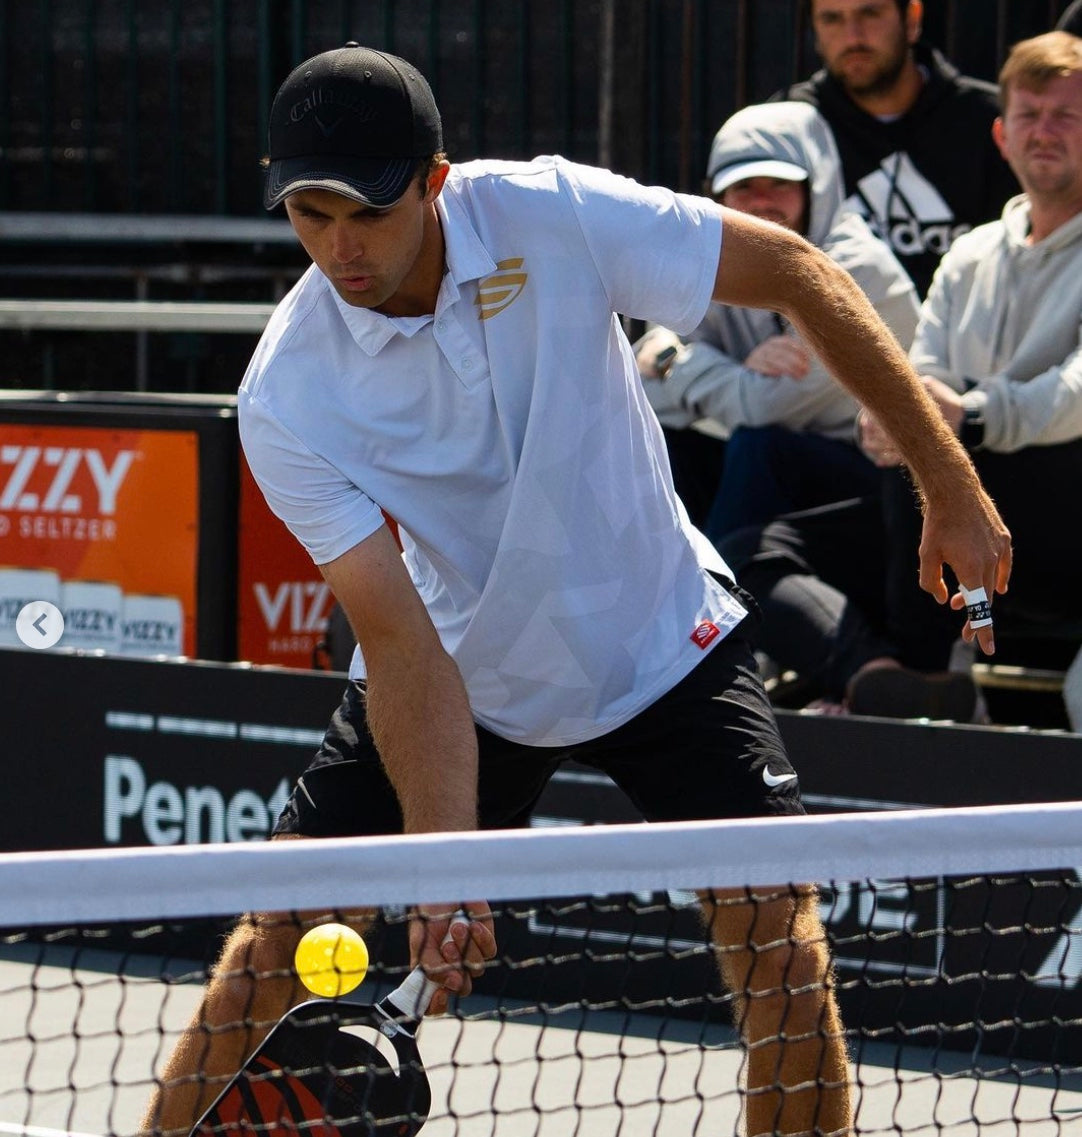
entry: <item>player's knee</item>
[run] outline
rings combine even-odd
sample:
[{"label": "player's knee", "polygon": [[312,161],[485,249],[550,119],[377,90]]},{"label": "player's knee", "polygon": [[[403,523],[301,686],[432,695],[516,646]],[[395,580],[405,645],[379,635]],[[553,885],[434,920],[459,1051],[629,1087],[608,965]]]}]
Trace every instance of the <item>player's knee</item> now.
[{"label": "player's knee", "polygon": [[813,942],[789,941],[786,945],[767,954],[764,961],[767,982],[772,989],[779,989],[791,994],[822,992],[828,987],[830,975],[830,960],[824,944]]},{"label": "player's knee", "polygon": [[799,897],[794,913],[784,920],[784,931],[779,927],[777,936],[763,936],[756,945],[748,945],[750,952],[748,983],[753,990],[764,993],[776,992],[783,995],[814,994],[827,990],[831,983],[831,961],[825,932],[811,897]]},{"label": "player's knee", "polygon": [[747,1027],[753,1035],[783,1031],[794,1038],[819,1033],[831,1019],[832,980],[829,957],[824,945],[791,940],[757,952],[749,972],[742,1005],[747,1019]]}]

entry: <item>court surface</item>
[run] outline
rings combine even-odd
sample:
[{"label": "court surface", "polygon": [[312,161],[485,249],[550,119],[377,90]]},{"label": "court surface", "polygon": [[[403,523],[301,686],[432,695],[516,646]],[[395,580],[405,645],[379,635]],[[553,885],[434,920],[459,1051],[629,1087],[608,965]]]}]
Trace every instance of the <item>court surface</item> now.
[{"label": "court surface", "polygon": [[[424,1137],[680,1137],[733,1134],[736,1128],[739,1057],[728,1028],[713,1028],[703,1047],[699,1024],[609,1012],[571,1012],[543,1020],[511,1005],[500,1020],[491,1001],[479,997],[464,1004],[465,1016],[426,1021],[419,1038],[433,1088],[434,1106]],[[160,984],[157,958],[82,951],[73,973],[70,949],[48,948],[48,966],[30,966],[38,947],[0,947],[0,1134],[52,1137],[53,1133],[126,1134],[136,1129],[152,1072],[196,1007],[201,989],[197,981]],[[1082,1079],[1058,1090],[1049,1076],[975,1077],[967,1055],[935,1054],[937,1074],[930,1074],[931,1050],[882,1045],[864,1048],[854,1068],[859,1133],[1023,1135],[1082,1134]],[[981,1060],[990,1071],[1004,1063],[994,1057]]]}]

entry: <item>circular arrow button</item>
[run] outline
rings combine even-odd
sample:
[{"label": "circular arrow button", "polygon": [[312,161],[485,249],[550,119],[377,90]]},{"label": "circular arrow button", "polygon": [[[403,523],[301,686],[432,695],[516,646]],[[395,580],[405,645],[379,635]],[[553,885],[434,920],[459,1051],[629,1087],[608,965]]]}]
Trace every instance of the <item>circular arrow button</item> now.
[{"label": "circular arrow button", "polygon": [[58,643],[64,633],[64,618],[59,608],[47,601],[31,601],[20,610],[16,620],[16,633],[23,644],[32,649],[47,649]]}]

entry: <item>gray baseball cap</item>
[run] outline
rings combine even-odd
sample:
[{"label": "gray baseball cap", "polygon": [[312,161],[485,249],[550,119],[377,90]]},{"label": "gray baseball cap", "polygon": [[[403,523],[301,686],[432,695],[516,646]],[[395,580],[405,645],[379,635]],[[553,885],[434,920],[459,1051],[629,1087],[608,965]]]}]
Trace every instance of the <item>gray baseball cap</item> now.
[{"label": "gray baseball cap", "polygon": [[733,164],[711,173],[711,191],[716,197],[737,182],[756,177],[766,177],[795,182],[808,180],[809,175],[807,170],[790,162],[774,159],[764,159]]}]

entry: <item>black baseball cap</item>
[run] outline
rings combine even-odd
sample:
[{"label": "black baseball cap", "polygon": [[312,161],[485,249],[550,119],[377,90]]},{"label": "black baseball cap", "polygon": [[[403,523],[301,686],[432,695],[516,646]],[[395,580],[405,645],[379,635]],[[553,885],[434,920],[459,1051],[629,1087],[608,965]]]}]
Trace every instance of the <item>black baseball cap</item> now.
[{"label": "black baseball cap", "polygon": [[376,208],[386,208],[399,200],[409,186],[418,161],[443,150],[441,120],[429,84],[411,64],[393,55],[351,43],[313,57],[296,67],[280,87],[271,109],[269,129],[269,158],[264,187],[264,205],[270,210],[295,191],[312,187],[330,190]]}]

